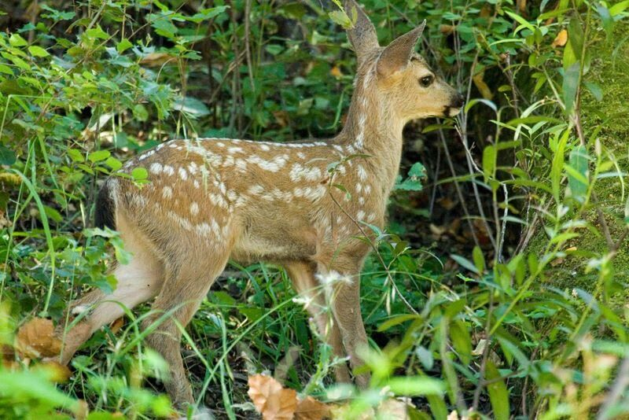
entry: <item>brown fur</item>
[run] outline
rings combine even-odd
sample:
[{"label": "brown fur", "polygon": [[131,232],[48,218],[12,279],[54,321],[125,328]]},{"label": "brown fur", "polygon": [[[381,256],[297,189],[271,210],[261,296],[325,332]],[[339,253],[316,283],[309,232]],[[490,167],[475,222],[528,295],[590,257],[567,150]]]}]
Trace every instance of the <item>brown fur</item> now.
[{"label": "brown fur", "polygon": [[[446,115],[462,106],[460,96],[438,77],[430,87],[421,87],[418,80],[433,73],[413,50],[422,28],[402,37],[386,48],[378,46],[373,26],[361,10],[355,27],[348,32],[359,57],[359,68],[347,122],[340,135],[325,141],[279,144],[227,139],[174,140],[130,161],[123,170],[129,172],[136,167],[145,167],[149,172],[150,183],[140,186],[120,177],[110,178],[105,184],[115,208],[114,220],[127,248],[133,255],[130,265],[120,265],[114,270],[120,284],[112,295],[93,292],[70,307],[76,312],[91,309],[92,313],[67,334],[62,360],[67,363],[78,348],[96,329],[122,315],[121,305],[131,307],[157,296],[153,304],[154,315],[145,325],[156,330],[148,336],[148,344],[161,353],[170,364],[172,379],[166,386],[174,402],[181,404],[194,402],[179,350],[180,328],[188,323],[215,279],[222,271],[230,258],[239,262],[268,261],[285,266],[299,294],[309,299],[308,308],[321,334],[329,342],[337,356],[349,356],[352,368],[362,365],[359,350],[367,341],[360,310],[360,271],[371,246],[356,237],[371,232],[365,223],[383,228],[387,201],[397,175],[402,152],[402,128],[411,119]],[[348,381],[350,377],[346,366],[340,366],[336,372],[338,381]],[[361,374],[355,378],[359,385],[367,385],[369,375]],[[172,315],[158,325],[152,324],[170,310]],[[335,184],[344,186],[352,197],[337,188]]]}]

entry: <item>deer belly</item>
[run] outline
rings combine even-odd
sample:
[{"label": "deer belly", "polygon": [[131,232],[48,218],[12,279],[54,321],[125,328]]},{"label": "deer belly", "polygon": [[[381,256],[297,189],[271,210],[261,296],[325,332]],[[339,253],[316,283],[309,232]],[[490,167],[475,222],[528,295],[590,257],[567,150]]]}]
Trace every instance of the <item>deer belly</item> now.
[{"label": "deer belly", "polygon": [[314,235],[310,233],[309,229],[291,229],[293,230],[280,229],[274,230],[272,225],[262,231],[254,230],[250,230],[243,233],[234,246],[231,256],[234,260],[244,263],[249,263],[261,261],[273,262],[277,262],[308,259],[316,253],[316,244]]}]

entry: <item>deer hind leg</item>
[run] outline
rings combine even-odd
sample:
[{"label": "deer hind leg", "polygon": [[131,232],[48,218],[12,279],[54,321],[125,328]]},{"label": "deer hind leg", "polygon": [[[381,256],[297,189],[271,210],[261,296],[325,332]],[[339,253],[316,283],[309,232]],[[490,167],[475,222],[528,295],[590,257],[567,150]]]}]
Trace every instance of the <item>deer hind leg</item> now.
[{"label": "deer hind leg", "polygon": [[130,226],[123,217],[118,217],[117,222],[120,233],[125,245],[125,249],[131,253],[131,259],[128,265],[119,264],[113,272],[118,282],[115,290],[110,294],[106,294],[100,290],[94,290],[70,305],[69,311],[73,315],[78,315],[84,312],[89,311],[87,315],[67,332],[59,334],[63,340],[64,344],[60,358],[60,363],[67,364],[78,349],[95,331],[125,314],[125,310],[129,310],[137,305],[154,297],[159,289],[163,279],[163,265],[152,251],[145,237]]},{"label": "deer hind leg", "polygon": [[145,320],[143,327],[152,331],[147,337],[147,344],[159,353],[170,365],[170,378],[164,385],[174,404],[180,408],[185,408],[186,404],[194,404],[194,400],[191,387],[186,374],[180,349],[180,344],[182,333],[181,329],[185,328],[197,310],[202,300],[207,294],[216,277],[222,272],[228,261],[229,251],[208,251],[208,255],[190,255],[195,253],[194,247],[189,247],[182,248],[190,251],[187,256],[173,257],[167,264],[167,276],[160,292],[152,306],[152,315]]},{"label": "deer hind leg", "polygon": [[[319,273],[328,279],[325,285],[332,307],[335,320],[339,327],[340,333],[345,350],[350,359],[352,369],[358,368],[364,364],[358,353],[359,349],[367,346],[367,338],[362,317],[360,303],[360,278],[361,264],[350,257],[346,258],[340,256],[328,267],[318,266]],[[370,378],[370,374],[364,373],[355,376],[356,384],[363,388],[367,386]]]},{"label": "deer hind leg", "polygon": [[[315,278],[315,265],[302,262],[295,262],[293,263],[285,264],[285,268],[297,292],[302,296],[306,298],[308,302],[305,308],[313,318],[317,327],[318,332],[331,347],[335,356],[340,357],[346,357],[338,324],[335,322],[331,312],[327,305],[325,297],[325,293]],[[335,375],[337,382],[347,383],[351,381],[347,365],[344,363],[335,365]]]}]

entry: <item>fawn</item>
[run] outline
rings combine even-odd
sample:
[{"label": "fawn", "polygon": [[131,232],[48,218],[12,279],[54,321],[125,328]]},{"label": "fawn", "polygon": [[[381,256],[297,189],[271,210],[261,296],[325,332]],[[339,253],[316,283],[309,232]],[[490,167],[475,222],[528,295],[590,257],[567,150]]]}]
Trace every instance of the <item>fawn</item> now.
[{"label": "fawn", "polygon": [[[124,315],[121,305],[131,308],[156,296],[151,314],[145,325],[155,329],[147,338],[147,344],[159,352],[170,365],[171,379],[164,385],[176,406],[194,402],[180,352],[181,327],[187,324],[230,258],[243,263],[266,261],[285,267],[297,291],[309,301],[307,309],[336,356],[349,358],[352,369],[363,364],[357,350],[368,343],[361,315],[359,276],[370,246],[358,237],[368,234],[365,223],[384,228],[386,204],[398,173],[402,151],[402,129],[411,119],[457,115],[463,104],[463,97],[436,75],[413,49],[426,23],[393,41],[389,46],[380,48],[373,23],[353,0],[345,0],[347,14],[358,18],[347,34],[359,60],[354,93],[344,128],[336,137],[327,140],[283,143],[222,139],[171,140],[126,163],[123,172],[140,166],[148,170],[150,183],[141,187],[123,177],[111,177],[102,185],[96,204],[96,226],[117,229],[132,257],[128,264],[118,264],[114,272],[119,284],[111,295],[95,290],[68,306],[72,314],[87,313],[66,333],[60,361],[65,364],[96,329]],[[319,293],[321,277],[338,280],[331,286],[331,299]],[[350,371],[346,365],[338,365],[335,371],[337,381],[350,382]],[[359,386],[366,386],[370,375],[361,373],[354,378]],[[171,313],[166,321],[154,324],[165,313]],[[349,194],[332,185],[344,185]],[[332,311],[324,310],[328,301]]]}]

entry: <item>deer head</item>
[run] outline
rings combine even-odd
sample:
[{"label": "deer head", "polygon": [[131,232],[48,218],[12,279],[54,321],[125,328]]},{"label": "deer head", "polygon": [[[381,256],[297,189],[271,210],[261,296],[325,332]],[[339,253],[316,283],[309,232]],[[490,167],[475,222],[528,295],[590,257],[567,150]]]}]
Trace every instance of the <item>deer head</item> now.
[{"label": "deer head", "polygon": [[345,8],[349,17],[356,16],[356,20],[352,28],[348,30],[348,37],[357,55],[359,67],[357,86],[362,87],[360,95],[369,98],[368,101],[379,106],[390,117],[397,119],[403,124],[413,119],[432,117],[450,117],[459,113],[463,104],[463,96],[450,86],[441,78],[434,73],[424,59],[414,51],[416,43],[423,33],[426,22],[396,39],[386,47],[379,47],[375,28],[367,16],[354,0],[345,0]]}]

